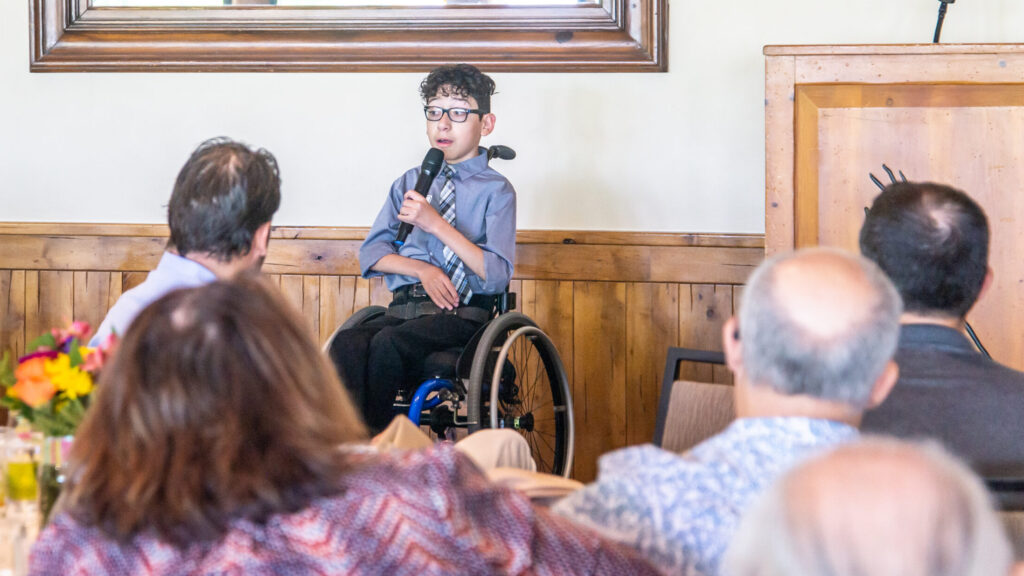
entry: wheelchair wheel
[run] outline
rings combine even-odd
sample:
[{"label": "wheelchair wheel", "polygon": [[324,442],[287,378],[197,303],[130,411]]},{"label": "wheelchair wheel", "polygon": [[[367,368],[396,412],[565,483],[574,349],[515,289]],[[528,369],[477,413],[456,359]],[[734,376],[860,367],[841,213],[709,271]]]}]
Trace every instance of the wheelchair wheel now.
[{"label": "wheelchair wheel", "polygon": [[539,471],[566,477],[570,475],[574,454],[574,428],[571,395],[567,378],[556,348],[549,338],[525,315],[513,312],[499,316],[487,326],[474,355],[467,393],[467,415],[470,434],[482,428],[511,428],[521,433],[528,442]]}]

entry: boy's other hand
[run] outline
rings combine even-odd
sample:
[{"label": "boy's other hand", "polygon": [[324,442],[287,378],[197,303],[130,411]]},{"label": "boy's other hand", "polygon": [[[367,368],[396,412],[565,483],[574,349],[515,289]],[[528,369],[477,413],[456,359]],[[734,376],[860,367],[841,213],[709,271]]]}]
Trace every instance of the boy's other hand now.
[{"label": "boy's other hand", "polygon": [[434,234],[441,223],[445,223],[443,219],[437,211],[429,203],[424,196],[413,190],[408,190],[404,197],[404,200],[398,215],[399,220],[413,225],[429,233]]},{"label": "boy's other hand", "polygon": [[448,310],[454,309],[459,303],[459,295],[449,277],[439,268],[430,264],[422,263],[418,272],[418,277],[428,295],[436,306]]}]

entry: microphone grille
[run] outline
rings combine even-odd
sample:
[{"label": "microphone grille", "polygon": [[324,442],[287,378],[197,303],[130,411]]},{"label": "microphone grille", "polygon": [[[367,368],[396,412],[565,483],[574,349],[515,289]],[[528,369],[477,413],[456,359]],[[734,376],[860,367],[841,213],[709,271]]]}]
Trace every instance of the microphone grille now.
[{"label": "microphone grille", "polygon": [[421,166],[421,171],[432,175],[436,175],[439,172],[444,160],[444,154],[442,150],[435,148],[431,148],[426,155]]}]

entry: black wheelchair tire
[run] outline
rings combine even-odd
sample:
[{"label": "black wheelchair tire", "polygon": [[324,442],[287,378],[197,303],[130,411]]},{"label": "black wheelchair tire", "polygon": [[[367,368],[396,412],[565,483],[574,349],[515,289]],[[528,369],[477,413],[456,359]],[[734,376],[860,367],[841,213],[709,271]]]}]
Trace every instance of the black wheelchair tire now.
[{"label": "black wheelchair tire", "polygon": [[[555,346],[530,318],[520,313],[512,312],[498,316],[486,327],[474,354],[467,392],[467,418],[469,434],[485,428],[510,427],[523,434],[530,446],[539,471],[566,477],[570,476],[574,454],[574,427],[571,395],[567,377]],[[515,379],[504,400],[499,399],[493,410],[491,398],[500,396],[495,386],[510,375],[504,371],[494,374],[498,359],[503,353],[506,358],[503,364],[509,364]]]}]

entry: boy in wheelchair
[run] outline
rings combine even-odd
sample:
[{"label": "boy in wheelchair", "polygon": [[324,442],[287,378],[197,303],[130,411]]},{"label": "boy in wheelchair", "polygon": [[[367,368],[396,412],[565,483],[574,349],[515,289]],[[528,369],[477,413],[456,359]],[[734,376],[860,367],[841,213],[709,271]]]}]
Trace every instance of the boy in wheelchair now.
[{"label": "boy in wheelchair", "polygon": [[[490,97],[494,92],[495,82],[471,65],[459,64],[435,68],[420,85],[429,144],[443,152],[444,162],[426,197],[413,190],[422,169],[412,168],[397,179],[358,254],[363,277],[382,276],[395,297],[386,314],[336,334],[329,352],[341,378],[371,430],[383,430],[392,419],[392,406],[398,391],[415,384],[429,353],[466,345],[479,328],[491,318],[513,273],[516,223],[516,193],[507,179],[489,167],[487,151],[479,146],[480,139],[493,131],[496,117],[490,112]],[[402,222],[415,226],[403,242],[395,242]]]}]

